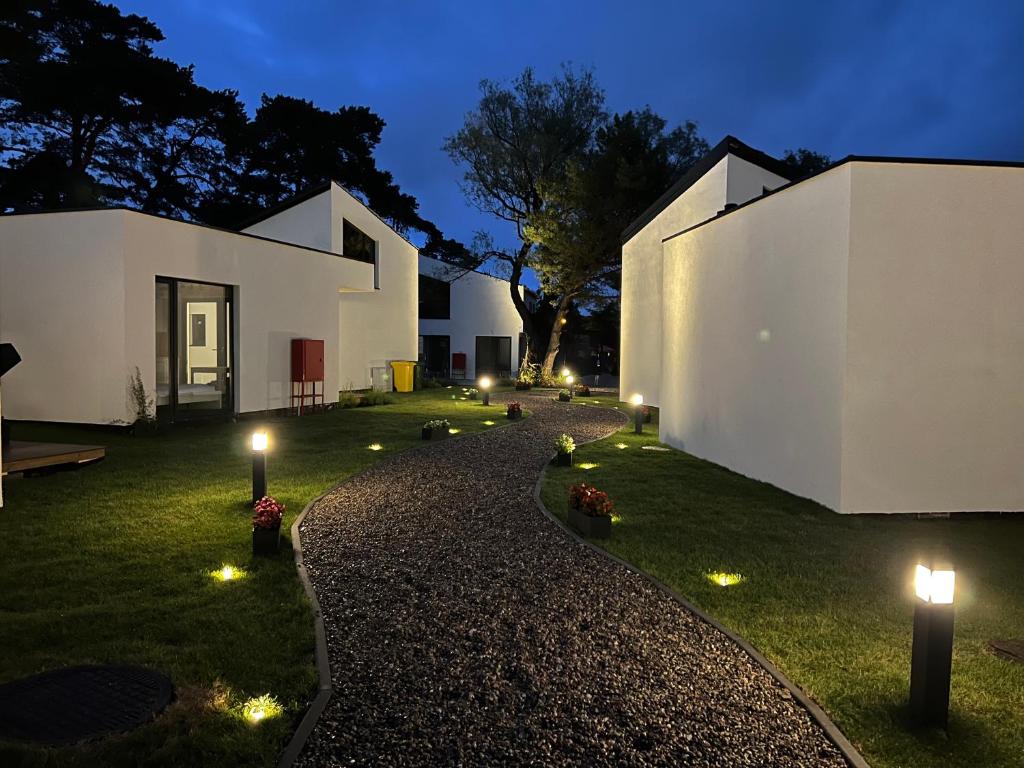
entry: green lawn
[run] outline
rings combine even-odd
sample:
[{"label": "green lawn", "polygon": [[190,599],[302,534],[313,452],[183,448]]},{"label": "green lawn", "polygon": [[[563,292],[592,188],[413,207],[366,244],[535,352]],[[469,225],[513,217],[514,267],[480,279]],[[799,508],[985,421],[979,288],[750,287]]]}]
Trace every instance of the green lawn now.
[{"label": "green lawn", "polygon": [[[420,444],[419,426],[427,419],[445,417],[466,434],[504,425],[504,407],[460,399],[458,387],[394,396],[393,404],[294,418],[178,428],[141,437],[40,425],[16,425],[17,438],[106,444],[108,457],[99,465],[43,477],[7,480],[0,525],[4,549],[0,570],[0,682],[63,665],[87,663],[138,663],[167,671],[178,688],[178,702],[155,723],[131,733],[69,750],[41,750],[0,743],[0,765],[140,766],[145,765],[273,765],[315,687],[312,618],[288,547],[275,560],[251,561],[249,433],[264,425],[272,437],[267,469],[269,492],[287,505],[286,529],[311,498],[385,456]],[[239,714],[244,700],[271,693],[285,708],[285,714],[252,728]],[[209,575],[224,563],[248,570],[245,579],[222,583]]]},{"label": "green lawn", "polygon": [[[1024,666],[1003,661],[985,650],[988,639],[1024,637],[1024,518],[919,519],[839,516],[815,504],[678,451],[652,452],[640,447],[657,444],[656,423],[636,437],[630,425],[608,439],[578,448],[576,468],[549,468],[542,495],[550,510],[564,517],[568,486],[583,479],[610,493],[621,515],[607,549],[663,581],[751,642],[820,703],[875,768],[923,768],[1021,766],[1024,762]],[[947,546],[957,566],[957,620],[949,734],[908,729],[904,709],[908,689],[912,610],[911,575],[917,556]],[[745,581],[723,588],[706,578],[708,572],[740,573]],[[580,462],[598,465],[580,470]]]}]

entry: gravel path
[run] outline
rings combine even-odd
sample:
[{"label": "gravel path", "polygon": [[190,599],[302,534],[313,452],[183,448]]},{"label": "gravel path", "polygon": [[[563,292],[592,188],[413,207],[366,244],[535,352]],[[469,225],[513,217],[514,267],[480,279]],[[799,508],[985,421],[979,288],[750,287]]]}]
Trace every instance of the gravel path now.
[{"label": "gravel path", "polygon": [[325,497],[310,512],[301,528],[306,564],[324,613],[334,694],[296,764],[419,766],[474,765],[676,765],[738,768],[748,766],[845,766],[841,755],[789,693],[729,639],[637,577],[572,540],[537,510],[532,492],[558,434],[568,432],[579,441],[605,436],[623,422],[615,411],[559,404],[541,395],[518,398],[533,415],[522,422],[493,432],[437,443],[386,460]]}]

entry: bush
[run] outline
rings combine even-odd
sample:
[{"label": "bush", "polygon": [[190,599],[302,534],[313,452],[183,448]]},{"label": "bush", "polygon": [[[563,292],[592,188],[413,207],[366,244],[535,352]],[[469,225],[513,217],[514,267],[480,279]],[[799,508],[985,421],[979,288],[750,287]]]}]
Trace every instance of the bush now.
[{"label": "bush", "polygon": [[548,375],[538,374],[537,378],[533,385],[544,388],[558,388],[562,386],[562,381],[560,377],[553,375]]},{"label": "bush", "polygon": [[584,483],[570,487],[569,504],[571,508],[576,509],[591,517],[611,517],[614,510],[614,504],[608,497],[606,493]]},{"label": "bush", "polygon": [[285,505],[280,503],[270,496],[265,496],[254,506],[254,515],[252,519],[254,527],[268,529],[276,529],[280,527],[282,520]]},{"label": "bush", "polygon": [[345,391],[339,392],[338,407],[345,408],[355,408],[359,403],[360,397],[351,391],[347,390]]},{"label": "bush", "polygon": [[365,407],[381,405],[385,405],[391,403],[392,399],[388,393],[377,391],[371,391],[363,394],[360,398],[357,404],[360,407]]},{"label": "bush", "polygon": [[559,454],[571,454],[575,449],[575,444],[574,440],[570,435],[563,433],[555,440],[555,445]]},{"label": "bush", "polygon": [[522,411],[521,404],[515,401],[512,401],[507,404],[507,416],[517,418],[522,415]]},{"label": "bush", "polygon": [[575,392],[577,396],[590,397],[591,393],[588,385],[583,384],[575,386]]}]

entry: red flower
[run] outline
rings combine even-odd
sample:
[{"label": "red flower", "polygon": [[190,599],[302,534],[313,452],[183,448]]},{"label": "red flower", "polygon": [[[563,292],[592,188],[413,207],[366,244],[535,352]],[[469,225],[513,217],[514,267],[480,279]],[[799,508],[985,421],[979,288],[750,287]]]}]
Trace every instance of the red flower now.
[{"label": "red flower", "polygon": [[254,514],[252,520],[254,527],[269,529],[275,529],[280,527],[285,506],[269,496],[265,496],[254,506]]},{"label": "red flower", "polygon": [[521,415],[522,411],[520,403],[513,401],[508,403],[507,408],[507,415]]},{"label": "red flower", "polygon": [[571,508],[578,509],[588,516],[599,517],[608,517],[612,515],[614,510],[614,504],[608,497],[606,493],[584,483],[570,487],[569,504]]}]

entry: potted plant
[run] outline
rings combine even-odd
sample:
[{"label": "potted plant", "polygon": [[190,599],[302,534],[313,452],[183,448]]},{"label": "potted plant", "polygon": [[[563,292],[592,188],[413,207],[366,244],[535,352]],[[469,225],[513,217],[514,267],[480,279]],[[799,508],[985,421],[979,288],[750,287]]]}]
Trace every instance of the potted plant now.
[{"label": "potted plant", "polygon": [[522,414],[522,409],[520,403],[512,401],[507,404],[507,419],[514,420],[521,418]]},{"label": "potted plant", "polygon": [[450,428],[450,422],[446,419],[434,419],[426,422],[422,428],[421,435],[423,440],[430,440],[436,437],[446,437]]},{"label": "potted plant", "polygon": [[574,439],[570,435],[563,433],[556,439],[555,444],[557,451],[555,462],[557,466],[572,466],[573,458],[573,453],[575,449]]},{"label": "potted plant", "polygon": [[575,394],[578,396],[587,397],[592,396],[588,385],[584,384],[579,384],[575,386]]},{"label": "potted plant", "polygon": [[476,400],[478,395],[478,390],[475,388],[470,388],[467,393],[470,400]]},{"label": "potted plant", "polygon": [[561,402],[567,402],[571,401],[571,392],[567,389],[561,389],[558,394],[558,400]]},{"label": "potted plant", "polygon": [[253,554],[268,556],[278,554],[280,547],[280,529],[285,506],[269,496],[263,496],[255,506],[252,520]]},{"label": "potted plant", "polygon": [[613,503],[608,497],[606,493],[584,483],[570,488],[568,514],[570,526],[585,536],[595,538],[609,538],[611,534],[611,518],[614,507]]}]

